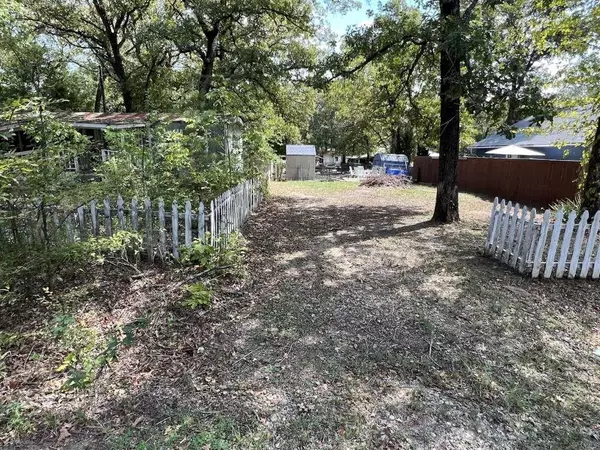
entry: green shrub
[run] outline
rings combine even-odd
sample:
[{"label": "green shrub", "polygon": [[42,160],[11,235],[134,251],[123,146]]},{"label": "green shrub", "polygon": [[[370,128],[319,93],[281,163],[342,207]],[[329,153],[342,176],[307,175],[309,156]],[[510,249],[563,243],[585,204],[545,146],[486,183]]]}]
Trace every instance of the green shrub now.
[{"label": "green shrub", "polygon": [[129,265],[137,260],[137,256],[142,246],[142,234],[125,231],[117,231],[112,237],[101,237],[79,242],[62,244],[49,247],[33,244],[6,248],[4,255],[0,260],[0,285],[5,288],[4,292],[5,296],[12,290],[20,287],[30,292],[34,289],[52,289],[56,278],[74,274],[91,264],[102,264],[108,262],[118,265],[122,264]]},{"label": "green shrub", "polygon": [[35,431],[35,427],[26,413],[26,408],[19,402],[16,401],[5,405],[0,404],[0,429],[1,429],[7,432],[15,438],[21,437]]},{"label": "green shrub", "polygon": [[582,211],[582,202],[581,197],[578,193],[574,199],[567,199],[559,200],[551,204],[550,208],[555,215],[559,210],[563,209],[564,211],[563,221],[567,221],[570,213],[574,211],[579,215]]},{"label": "green shrub", "polygon": [[203,239],[194,241],[191,247],[182,251],[181,263],[185,265],[195,265],[201,270],[205,271],[220,268],[226,269],[229,274],[239,274],[243,266],[244,257],[247,249],[245,240],[240,233],[234,232],[227,237],[223,235],[211,245],[211,234],[207,232]]},{"label": "green shrub", "polygon": [[107,338],[101,339],[96,331],[78,324],[71,316],[57,316],[52,331],[61,346],[69,351],[61,364],[55,371],[60,372],[67,372],[67,378],[61,389],[65,390],[84,389],[92,383],[105,367],[117,359],[118,351],[122,346],[128,346],[133,344],[135,330],[146,327],[147,322],[143,319],[139,319],[123,326],[116,328],[109,333]]},{"label": "green shrub", "polygon": [[207,310],[210,306],[212,299],[212,293],[202,282],[197,282],[187,287],[188,297],[183,301],[183,305],[192,309],[196,309],[200,307]]}]

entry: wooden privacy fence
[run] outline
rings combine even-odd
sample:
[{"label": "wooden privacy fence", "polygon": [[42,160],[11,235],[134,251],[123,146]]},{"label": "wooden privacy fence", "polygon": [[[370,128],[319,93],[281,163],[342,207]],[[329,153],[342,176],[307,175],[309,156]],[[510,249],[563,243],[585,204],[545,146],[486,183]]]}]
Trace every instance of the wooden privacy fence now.
[{"label": "wooden privacy fence", "polygon": [[[577,183],[581,163],[577,161],[491,158],[460,158],[458,165],[458,186],[461,191],[476,193],[491,197],[510,198],[523,203],[536,206],[546,206],[558,200],[568,198],[574,198],[577,192]],[[438,174],[439,160],[429,157],[416,157],[412,171],[413,181],[430,184],[438,184]]]},{"label": "wooden privacy fence", "polygon": [[258,207],[262,200],[262,186],[258,180],[247,180],[220,195],[206,207],[202,202],[194,204],[189,200],[182,204],[175,202],[167,206],[162,199],[155,201],[149,199],[125,201],[120,195],[114,202],[107,198],[102,201],[93,200],[88,204],[79,206],[75,211],[61,212],[54,210],[45,212],[50,218],[47,224],[40,220],[41,211],[37,210],[0,223],[0,242],[16,245],[20,242],[29,243],[45,240],[56,246],[63,242],[72,243],[102,236],[112,237],[117,231],[141,232],[143,236],[143,247],[147,258],[153,260],[156,255],[163,261],[169,253],[174,259],[179,259],[182,245],[190,249],[194,239],[203,239],[206,231],[210,231],[210,244],[215,245],[224,241],[229,234],[240,229],[254,210]]},{"label": "wooden privacy fence", "polygon": [[528,273],[534,278],[541,276],[545,278],[586,278],[591,276],[592,280],[600,278],[600,243],[598,235],[600,228],[600,212],[596,213],[590,223],[589,211],[585,211],[579,216],[573,211],[566,215],[562,209],[553,213],[547,209],[542,216],[538,216],[535,208],[531,209],[503,201],[499,203],[497,197],[492,205],[490,224],[484,250],[485,254],[498,260],[521,273]]}]

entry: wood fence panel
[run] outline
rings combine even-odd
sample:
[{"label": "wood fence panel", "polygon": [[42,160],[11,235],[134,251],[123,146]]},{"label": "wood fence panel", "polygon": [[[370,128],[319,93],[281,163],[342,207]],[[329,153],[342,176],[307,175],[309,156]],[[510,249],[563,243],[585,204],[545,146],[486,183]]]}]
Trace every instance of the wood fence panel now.
[{"label": "wood fence panel", "polygon": [[[458,183],[460,191],[471,192],[486,195],[490,197],[497,197],[535,206],[546,206],[557,200],[575,197],[577,190],[577,181],[580,169],[580,163],[576,161],[520,159],[486,158],[460,158],[458,165]],[[439,160],[428,157],[415,157],[413,169],[413,180],[422,183],[437,185]]]}]

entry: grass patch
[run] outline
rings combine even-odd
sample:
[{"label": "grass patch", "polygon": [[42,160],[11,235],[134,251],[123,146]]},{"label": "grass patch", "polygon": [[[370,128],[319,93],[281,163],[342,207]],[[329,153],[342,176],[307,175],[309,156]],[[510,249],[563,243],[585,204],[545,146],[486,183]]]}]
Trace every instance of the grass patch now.
[{"label": "grass patch", "polygon": [[215,417],[210,421],[206,421],[192,412],[189,414],[177,415],[155,426],[129,428],[122,433],[108,438],[107,443],[110,450],[165,450],[169,449],[202,450],[256,449],[263,448],[269,437],[263,433],[254,433],[251,428],[239,426],[233,419],[225,417]]},{"label": "grass patch", "polygon": [[269,187],[271,195],[282,196],[292,194],[308,195],[347,192],[355,190],[359,185],[359,181],[287,181],[285,182],[271,182]]}]

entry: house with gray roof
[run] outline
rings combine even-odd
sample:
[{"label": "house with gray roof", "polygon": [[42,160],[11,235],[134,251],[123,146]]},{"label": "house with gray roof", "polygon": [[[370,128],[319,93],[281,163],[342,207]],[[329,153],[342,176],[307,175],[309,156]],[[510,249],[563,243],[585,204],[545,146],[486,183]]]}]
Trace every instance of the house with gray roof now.
[{"label": "house with gray roof", "polygon": [[519,121],[512,126],[514,133],[512,137],[499,133],[493,134],[470,146],[468,150],[473,156],[486,157],[494,157],[485,153],[489,151],[512,145],[535,151],[544,154],[532,158],[561,160],[581,160],[585,145],[585,134],[581,128],[582,112],[577,111],[568,115],[555,117],[553,121],[545,121],[536,126],[532,117]]}]

